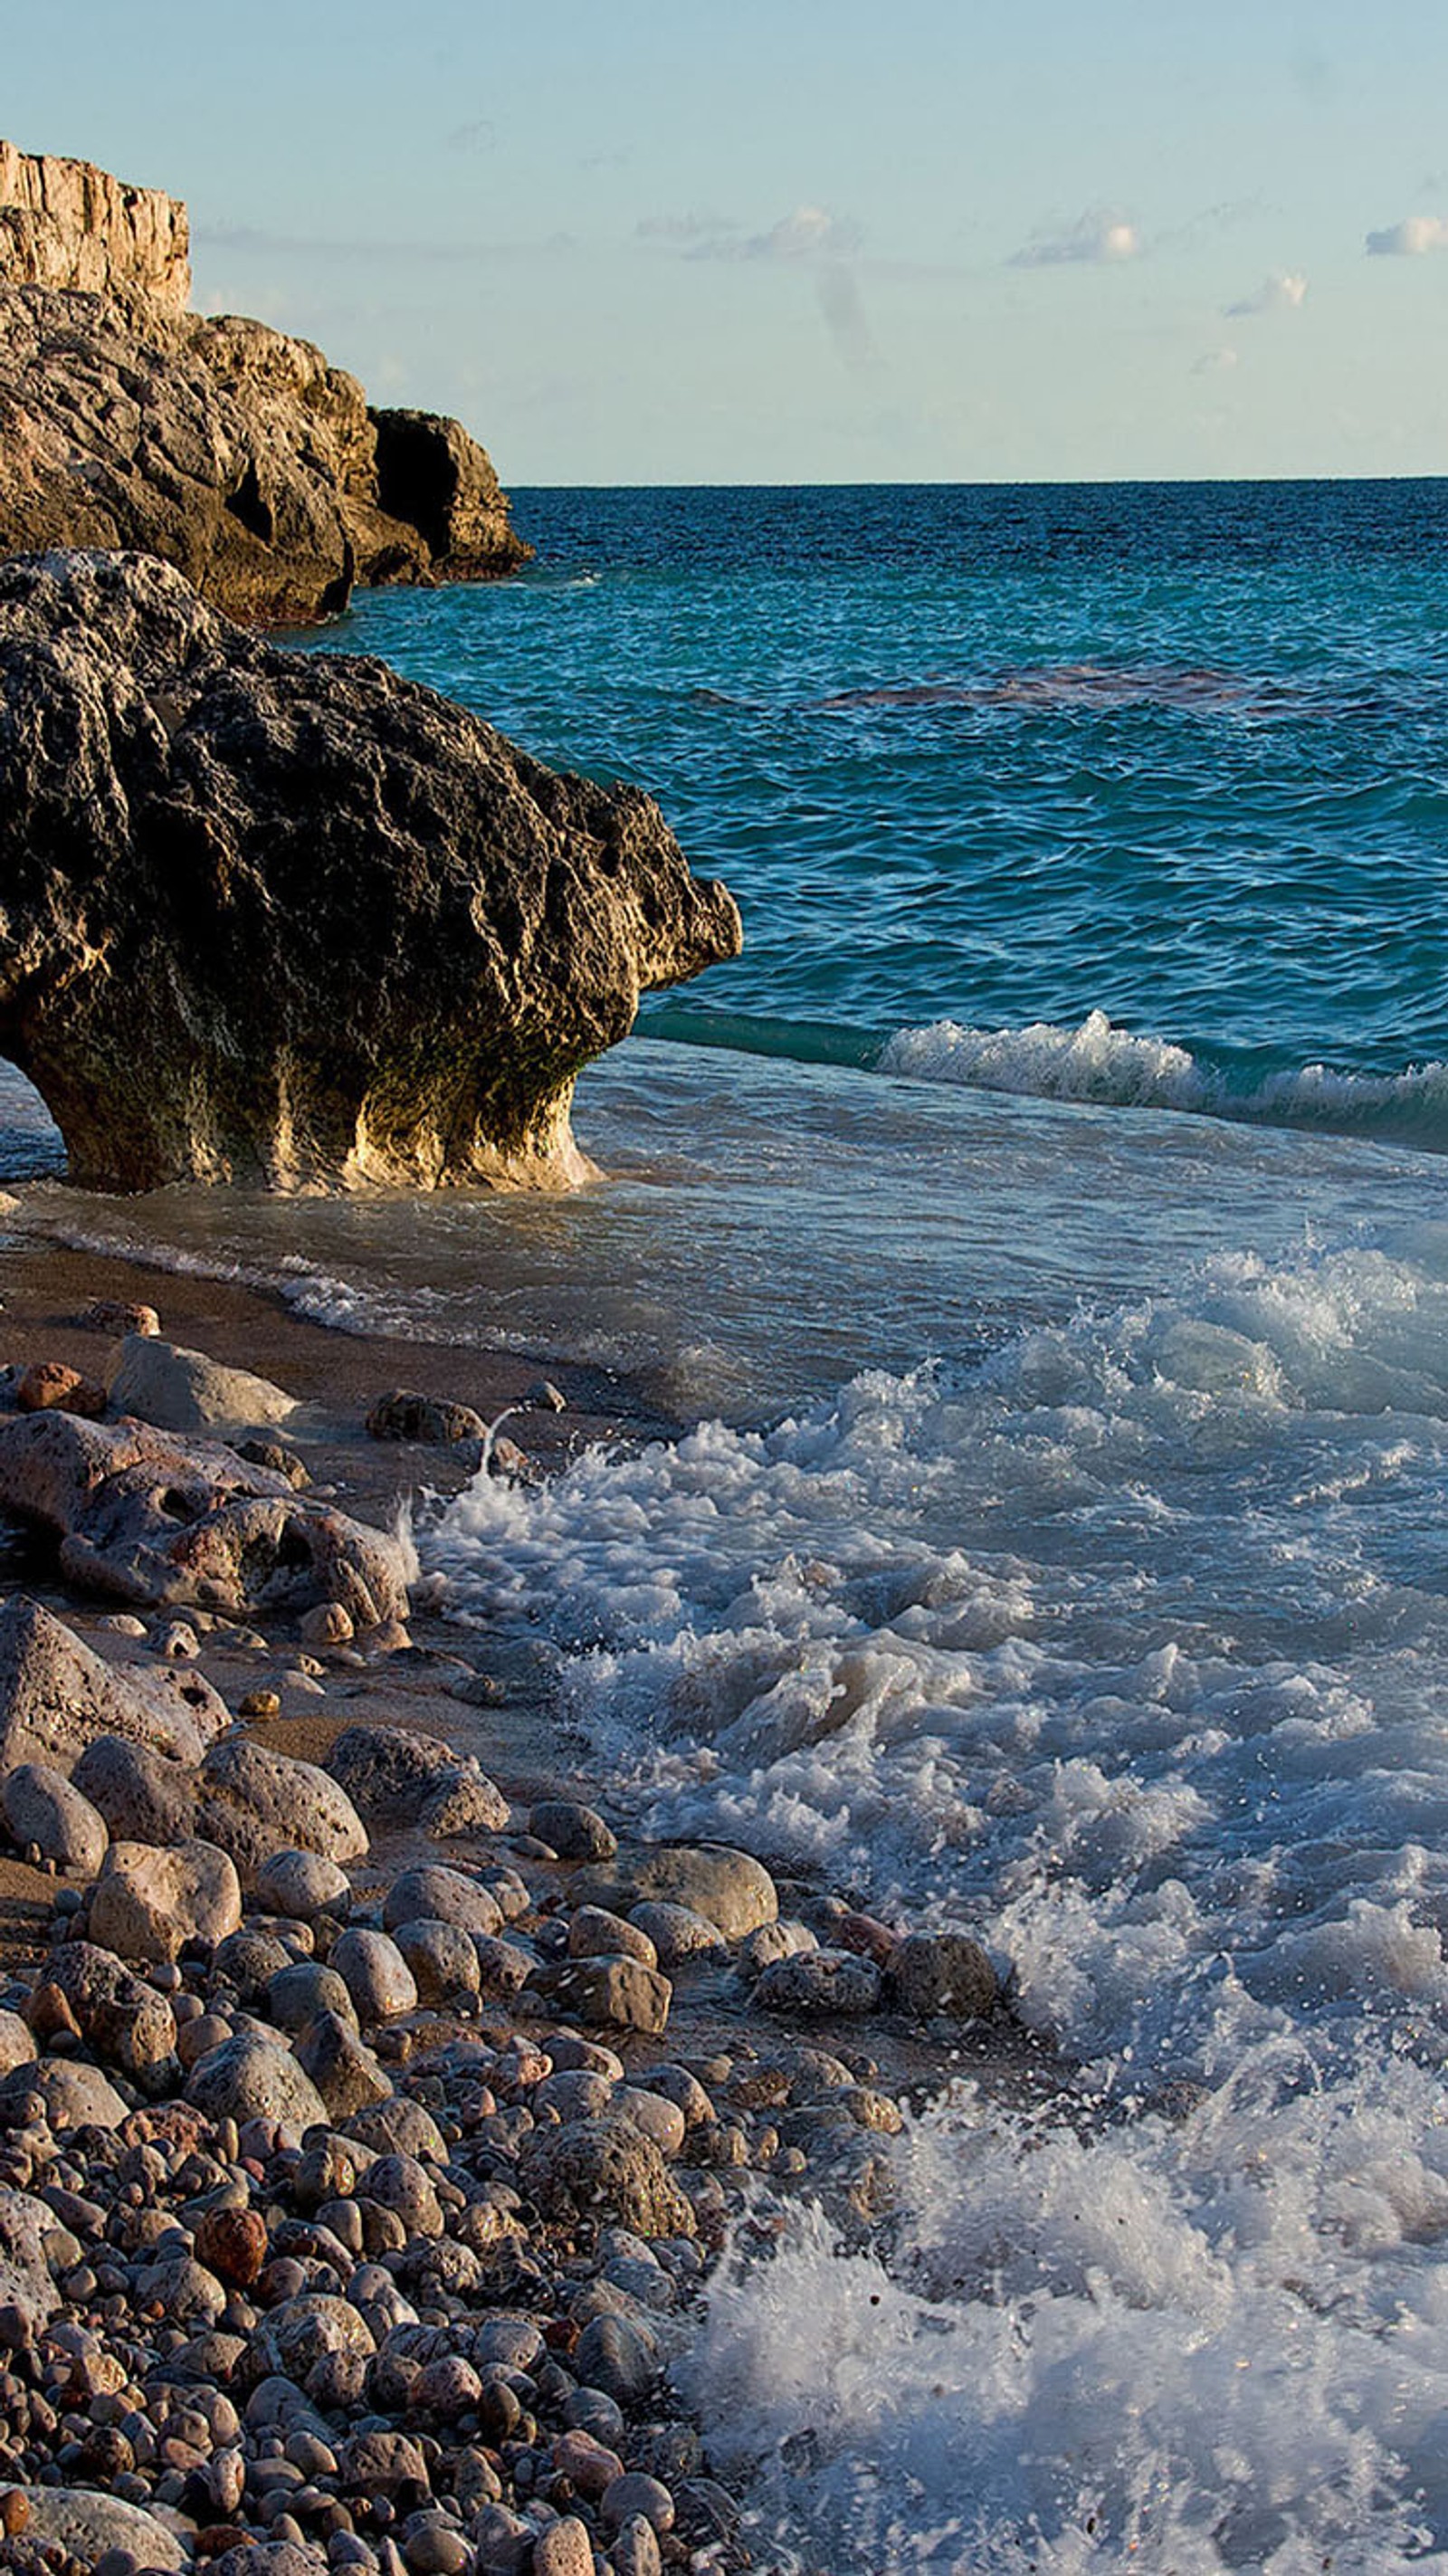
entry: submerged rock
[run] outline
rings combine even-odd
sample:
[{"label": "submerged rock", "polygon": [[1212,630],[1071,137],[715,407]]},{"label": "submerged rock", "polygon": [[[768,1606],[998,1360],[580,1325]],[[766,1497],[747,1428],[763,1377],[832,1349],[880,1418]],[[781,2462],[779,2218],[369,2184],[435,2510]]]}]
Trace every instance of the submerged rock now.
[{"label": "submerged rock", "polygon": [[63,1132],[75,1181],[129,1191],[177,1180],[257,1180],[270,1187],[481,1184],[556,1185],[584,1174],[567,1119],[576,1073],[630,1030],[642,992],[682,980],[739,948],[739,914],[722,885],[693,878],[656,805],[639,791],[550,773],[473,716],[372,661],[281,653],[208,611],[177,573],[147,557],[70,554],[16,562],[0,568],[0,876],[6,888],[6,937],[0,963],[0,1047],[34,1082]]}]

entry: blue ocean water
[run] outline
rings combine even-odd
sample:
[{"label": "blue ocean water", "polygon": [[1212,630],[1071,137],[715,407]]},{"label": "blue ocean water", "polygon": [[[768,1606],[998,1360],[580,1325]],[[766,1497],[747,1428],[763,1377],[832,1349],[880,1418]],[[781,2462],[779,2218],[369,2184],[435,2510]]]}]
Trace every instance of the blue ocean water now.
[{"label": "blue ocean water", "polygon": [[[1448,485],[1400,484],[522,493],[516,511],[540,551],[532,572],[495,592],[366,597],[337,635],[462,698],[554,761],[647,782],[698,866],[723,872],[746,906],[747,953],[698,989],[647,1004],[642,1027],[682,1040],[863,1065],[901,1028],[946,1022],[983,1033],[1043,1023],[1074,1032],[1096,1012],[1124,1030],[1187,1051],[1193,1068],[1118,1064],[1128,1097],[1199,1083],[1201,1097],[1290,1117],[1332,1115],[1433,1144],[1448,1142],[1446,1099],[1400,1078],[1448,1056],[1444,915],[1448,822]],[[1319,1062],[1335,1073],[1400,1080],[1392,1092],[1294,1096],[1294,1076]],[[1001,1054],[993,1079],[1048,1086],[1050,1069]],[[1102,1061],[1079,1077],[1109,1091],[1114,1072]]]},{"label": "blue ocean water", "polygon": [[468,703],[548,759],[649,785],[696,863],[731,882],[747,923],[742,959],[644,1007],[640,1032],[580,1083],[576,1124],[608,1177],[569,1199],[274,1201],[218,1191],[99,1202],[64,1188],[45,1123],[12,1091],[0,1166],[24,1179],[23,1223],[152,1259],[241,1271],[339,1327],[491,1341],[635,1372],[680,1425],[677,1439],[582,1457],[544,1489],[484,1479],[418,1534],[459,1615],[521,1630],[553,1656],[558,1697],[630,1811],[657,1831],[730,1835],[905,1922],[967,1922],[992,1945],[1021,2019],[1062,2044],[1060,2098],[1043,2109],[955,2079],[892,2148],[897,2211],[886,2243],[854,2252],[807,2206],[774,2242],[731,2257],[680,2366],[715,2450],[752,2482],[756,2562],[788,2576],[1013,2570],[1382,2575],[1448,2567],[1448,1004],[1445,980],[1448,484],[516,495],[538,562],[502,587],[366,595],[313,650],[373,652]]}]

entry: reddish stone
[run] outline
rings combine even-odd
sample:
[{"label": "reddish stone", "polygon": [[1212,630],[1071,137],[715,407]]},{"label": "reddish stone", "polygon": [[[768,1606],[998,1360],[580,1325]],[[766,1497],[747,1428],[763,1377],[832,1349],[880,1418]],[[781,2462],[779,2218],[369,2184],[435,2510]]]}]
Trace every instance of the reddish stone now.
[{"label": "reddish stone", "polygon": [[248,2288],[259,2277],[267,2256],[267,2230],[261,2213],[249,2209],[221,2208],[204,2214],[195,2232],[195,2258],[221,2280],[237,2288]]}]

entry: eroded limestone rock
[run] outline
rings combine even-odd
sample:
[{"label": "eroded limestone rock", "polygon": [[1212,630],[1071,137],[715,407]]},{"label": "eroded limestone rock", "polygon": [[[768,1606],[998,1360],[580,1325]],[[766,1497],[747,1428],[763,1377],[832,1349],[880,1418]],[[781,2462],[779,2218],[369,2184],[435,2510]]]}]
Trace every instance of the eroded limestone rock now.
[{"label": "eroded limestone rock", "polygon": [[129,1192],[176,1180],[248,1180],[276,1188],[487,1183],[558,1186],[586,1172],[568,1128],[573,1081],[585,1063],[629,1032],[642,992],[682,980],[739,947],[739,914],[722,885],[694,878],[655,805],[639,791],[550,773],[472,715],[371,661],[281,653],[226,623],[153,558],[69,553],[0,567],[0,1048],[28,1074],[63,1130],[75,1181]]}]

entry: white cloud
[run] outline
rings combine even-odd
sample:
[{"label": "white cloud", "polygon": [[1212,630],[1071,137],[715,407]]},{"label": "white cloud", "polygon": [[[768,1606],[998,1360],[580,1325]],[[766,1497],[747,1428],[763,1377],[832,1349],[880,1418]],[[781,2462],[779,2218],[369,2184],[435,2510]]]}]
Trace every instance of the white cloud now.
[{"label": "white cloud", "polygon": [[875,351],[853,263],[861,245],[857,228],[816,205],[803,203],[763,232],[752,233],[730,219],[698,214],[647,217],[636,226],[636,238],[665,244],[688,261],[770,262],[802,268],[811,276],[823,321],[842,361],[853,369],[874,364]]},{"label": "white cloud", "polygon": [[1408,217],[1394,226],[1367,233],[1365,246],[1368,256],[1422,256],[1434,251],[1448,249],[1448,218],[1420,214]]},{"label": "white cloud", "polygon": [[1227,306],[1224,311],[1228,318],[1244,318],[1299,309],[1307,296],[1308,282],[1303,273],[1276,273],[1265,280],[1255,293]]},{"label": "white cloud", "polygon": [[655,215],[642,218],[635,227],[636,238],[660,242],[675,248],[694,248],[703,243],[712,245],[738,236],[742,229],[733,218],[715,214],[693,211],[675,215]]},{"label": "white cloud", "polygon": [[1139,256],[1142,246],[1137,228],[1118,212],[1094,208],[1058,229],[1038,231],[1030,243],[1012,255],[1008,265],[1024,268],[1084,264],[1114,264]]},{"label": "white cloud", "polygon": [[1193,375],[1214,375],[1228,373],[1236,369],[1239,362],[1236,350],[1229,346],[1222,346],[1214,350],[1203,354],[1195,363],[1192,369]]}]

